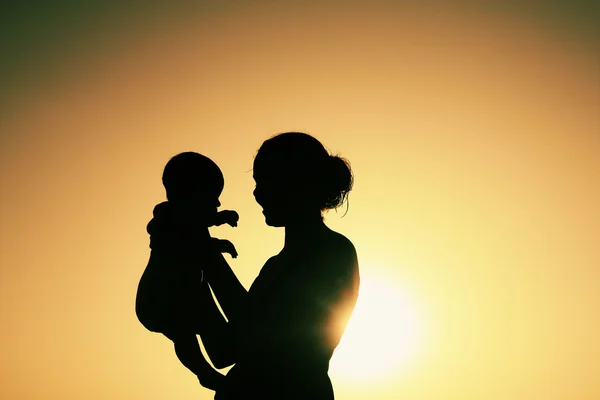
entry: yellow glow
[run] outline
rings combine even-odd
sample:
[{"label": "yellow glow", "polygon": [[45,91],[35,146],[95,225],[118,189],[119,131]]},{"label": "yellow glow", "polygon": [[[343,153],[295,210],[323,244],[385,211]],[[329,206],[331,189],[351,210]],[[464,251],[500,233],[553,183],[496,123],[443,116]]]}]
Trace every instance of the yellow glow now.
[{"label": "yellow glow", "polygon": [[[336,400],[600,400],[600,206],[600,56],[595,35],[581,41],[564,27],[595,20],[579,1],[533,2],[470,1],[414,2],[386,0],[276,1],[198,1],[198,10],[155,7],[112,7],[114,20],[78,6],[46,13],[30,7],[3,26],[0,123],[0,318],[4,328],[0,336],[0,399],[85,400],[211,400],[215,397],[176,359],[171,342],[141,327],[134,313],[135,290],[149,254],[146,226],[157,203],[165,199],[160,179],[164,163],[177,152],[194,150],[210,156],[222,169],[226,181],[220,203],[240,213],[239,227],[214,227],[213,236],[232,240],[240,255],[229,264],[248,288],[267,259],[282,250],[283,230],[268,227],[253,196],[252,160],[263,140],[278,132],[297,129],[315,135],[332,151],[350,159],[356,178],[348,209],[326,214],[327,225],[351,239],[359,255],[362,286],[357,308],[330,365]],[[72,25],[61,19],[73,15]]]},{"label": "yellow glow", "polygon": [[362,278],[358,301],[345,333],[337,349],[331,362],[331,373],[338,376],[343,380],[355,382],[380,380],[384,380],[400,372],[401,367],[406,364],[413,355],[418,343],[420,328],[414,307],[403,294],[399,287],[387,282],[382,277],[367,276]]}]

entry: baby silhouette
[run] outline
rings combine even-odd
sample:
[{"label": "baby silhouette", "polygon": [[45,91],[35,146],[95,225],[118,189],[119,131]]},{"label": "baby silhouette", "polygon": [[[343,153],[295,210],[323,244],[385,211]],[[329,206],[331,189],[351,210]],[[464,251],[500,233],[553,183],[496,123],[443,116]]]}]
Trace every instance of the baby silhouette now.
[{"label": "baby silhouette", "polygon": [[200,285],[204,285],[202,266],[210,263],[215,247],[219,252],[231,254],[234,259],[238,255],[232,242],[211,237],[208,228],[226,223],[233,227],[237,226],[238,213],[230,210],[216,211],[220,205],[219,198],[224,186],[224,180],[221,170],[211,159],[194,152],[185,152],[172,157],[165,166],[162,178],[168,200],[154,207],[153,218],[146,227],[150,237],[150,258],[138,285],[136,300],[136,315],[144,327],[150,331],[163,334],[174,343],[175,351],[181,363],[197,376],[202,386],[215,390],[223,379],[222,375],[211,367],[201,352],[196,335],[202,322],[200,300],[198,296]]}]

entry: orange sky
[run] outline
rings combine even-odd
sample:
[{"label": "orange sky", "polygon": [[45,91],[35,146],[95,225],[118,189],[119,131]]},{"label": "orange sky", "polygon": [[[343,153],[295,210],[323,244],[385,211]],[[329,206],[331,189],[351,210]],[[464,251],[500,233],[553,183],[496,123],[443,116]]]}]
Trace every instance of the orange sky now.
[{"label": "orange sky", "polygon": [[[47,72],[36,63],[36,52],[18,64],[0,115],[0,315],[3,327],[0,337],[0,399],[209,399],[213,397],[179,364],[167,339],[145,331],[134,315],[135,288],[149,255],[145,227],[154,205],[164,199],[160,178],[165,161],[177,152],[194,150],[210,156],[223,169],[226,184],[221,203],[241,213],[239,228],[214,228],[213,234],[233,240],[241,256],[230,264],[248,287],[266,259],[281,248],[283,231],[267,227],[253,198],[252,159],[262,140],[285,130],[305,130],[351,161],[357,178],[348,213],[328,213],[329,226],[347,235],[357,247],[363,278],[397,294],[398,303],[376,303],[367,285],[358,302],[383,330],[400,320],[412,339],[378,378],[353,379],[336,363],[331,372],[338,400],[379,399],[590,400],[600,398],[600,268],[600,75],[597,38],[573,30],[567,22],[523,13],[452,6],[408,7],[392,2],[263,2],[254,6],[242,1],[219,9],[152,13],[103,20],[92,31],[81,24],[79,38],[46,47],[42,61],[53,64]],[[382,348],[359,352],[343,340],[338,358],[362,364],[381,361]],[[386,345],[392,349],[395,339],[384,335]]]}]

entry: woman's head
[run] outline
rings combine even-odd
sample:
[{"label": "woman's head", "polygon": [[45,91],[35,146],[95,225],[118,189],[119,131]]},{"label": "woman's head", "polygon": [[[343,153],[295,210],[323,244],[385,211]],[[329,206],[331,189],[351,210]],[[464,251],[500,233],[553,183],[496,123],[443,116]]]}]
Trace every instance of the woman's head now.
[{"label": "woman's head", "polygon": [[307,134],[298,132],[286,132],[275,136],[265,141],[260,148],[254,160],[254,178],[256,182],[255,197],[257,201],[263,208],[267,224],[273,226],[284,226],[291,221],[319,212],[340,207],[347,198],[353,184],[353,177],[349,162],[345,159],[338,156],[331,155],[317,139]]}]

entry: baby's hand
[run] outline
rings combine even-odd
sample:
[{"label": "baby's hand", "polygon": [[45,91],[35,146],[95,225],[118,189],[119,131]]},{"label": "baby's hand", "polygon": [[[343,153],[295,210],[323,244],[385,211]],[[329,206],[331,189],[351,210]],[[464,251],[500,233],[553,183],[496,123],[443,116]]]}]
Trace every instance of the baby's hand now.
[{"label": "baby's hand", "polygon": [[215,244],[218,251],[222,253],[226,253],[230,254],[233,258],[237,258],[238,254],[233,243],[228,240],[224,239],[221,239],[213,238],[213,240]]},{"label": "baby's hand", "polygon": [[217,225],[221,225],[225,223],[233,227],[236,227],[239,219],[239,215],[236,211],[230,210],[224,210],[217,213]]}]

